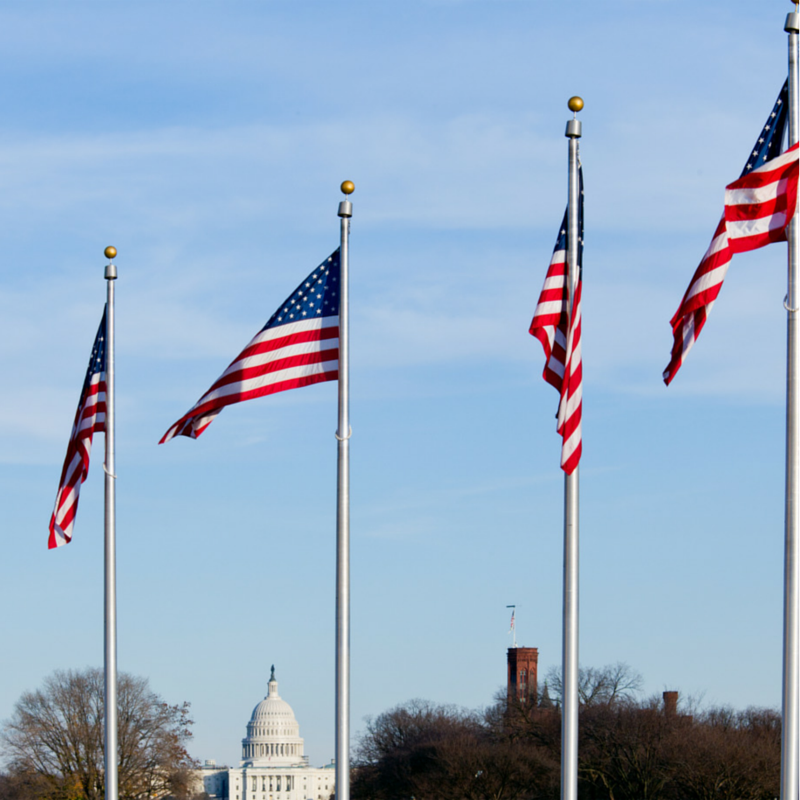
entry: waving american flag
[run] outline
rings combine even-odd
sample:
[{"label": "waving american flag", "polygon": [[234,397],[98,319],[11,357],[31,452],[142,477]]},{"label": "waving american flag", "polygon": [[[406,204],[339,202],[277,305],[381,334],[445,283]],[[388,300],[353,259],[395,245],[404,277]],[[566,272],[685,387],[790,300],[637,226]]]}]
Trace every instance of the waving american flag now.
[{"label": "waving american flag", "polygon": [[79,402],[57,493],[54,510],[50,520],[48,548],[53,549],[71,542],[80,489],[88,474],[93,433],[106,431],[106,312],[105,310],[96,336]]},{"label": "waving american flag", "polygon": [[167,430],[160,442],[161,444],[179,435],[197,439],[225,406],[266,395],[316,383],[338,379],[339,355],[340,254],[338,249],[305,279],[270,318],[266,324],[193,407]]},{"label": "waving american flag", "polygon": [[581,320],[583,235],[583,179],[581,167],[579,174],[578,228],[579,232],[577,273],[571,315],[567,261],[568,245],[568,213],[565,213],[545,280],[529,331],[542,344],[546,358],[543,379],[558,389],[560,396],[557,431],[563,439],[561,465],[566,474],[572,474],[579,463],[582,451],[582,387]]},{"label": "waving american flag", "polygon": [[[663,373],[663,381],[668,385],[673,380],[704,326],[708,315],[720,291],[734,252],[730,245],[727,220],[724,213],[714,233],[712,241],[697,269],[677,311],[671,321],[674,339],[670,361]],[[741,173],[742,177],[765,164],[779,154],[788,113],[788,83],[787,79]]]}]

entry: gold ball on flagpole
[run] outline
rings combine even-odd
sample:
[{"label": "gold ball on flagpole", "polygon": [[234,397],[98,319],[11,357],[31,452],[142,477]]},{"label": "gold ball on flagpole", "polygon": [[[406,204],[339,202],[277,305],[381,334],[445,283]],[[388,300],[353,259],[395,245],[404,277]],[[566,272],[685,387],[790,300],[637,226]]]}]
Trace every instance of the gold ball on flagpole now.
[{"label": "gold ball on flagpole", "polygon": [[348,180],[343,182],[340,187],[342,192],[347,195],[352,194],[354,191],[355,187],[353,182]]},{"label": "gold ball on flagpole", "polygon": [[568,104],[569,109],[574,112],[578,112],[582,110],[584,106],[584,100],[579,96],[574,96],[569,99]]},{"label": "gold ball on flagpole", "polygon": [[104,251],[104,255],[109,259],[113,259],[117,254],[116,248],[112,246],[107,246]]}]

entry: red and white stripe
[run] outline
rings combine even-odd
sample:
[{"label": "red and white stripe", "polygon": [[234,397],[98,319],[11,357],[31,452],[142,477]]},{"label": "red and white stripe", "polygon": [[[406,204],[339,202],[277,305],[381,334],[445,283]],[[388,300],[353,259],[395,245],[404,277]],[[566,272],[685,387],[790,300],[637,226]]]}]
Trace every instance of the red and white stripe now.
[{"label": "red and white stripe", "polygon": [[106,412],[106,375],[104,371],[94,374],[81,398],[75,419],[60,480],[53,513],[50,519],[48,548],[53,549],[69,543],[72,538],[72,532],[77,511],[80,489],[88,474],[93,434],[97,432],[105,432]]},{"label": "red and white stripe", "polygon": [[733,253],[729,244],[725,217],[723,216],[718,224],[711,243],[696,271],[678,309],[671,320],[674,339],[670,361],[663,373],[664,381],[668,386],[677,373],[695,342],[706,322],[708,314],[718,296],[729,267]]},{"label": "red and white stripe", "polygon": [[539,298],[529,330],[530,334],[537,338],[542,344],[546,360],[542,377],[560,392],[564,373],[567,339],[567,319],[568,299],[566,253],[564,249],[554,251]]},{"label": "red and white stripe", "polygon": [[338,379],[339,361],[339,316],[329,316],[265,328],[259,332],[194,406],[167,431],[159,443],[163,443],[179,435],[197,438],[215,418],[225,406],[267,395],[316,383]]},{"label": "red and white stripe", "polygon": [[565,249],[557,249],[553,254],[529,331],[542,344],[546,359],[543,378],[560,392],[557,429],[563,440],[561,466],[567,474],[571,474],[577,466],[582,453],[581,431],[582,397],[581,328],[581,309],[580,302],[582,281],[577,280],[571,322],[569,320],[569,295],[566,253]]},{"label": "red and white stripe", "polygon": [[794,215],[796,207],[798,176],[798,143],[784,153],[728,185],[725,194],[725,217],[729,242],[732,252],[743,252],[759,248],[774,242],[786,240],[786,227]]},{"label": "red and white stripe", "polygon": [[576,285],[566,347],[564,375],[560,391],[560,401],[558,411],[558,432],[563,439],[561,465],[566,474],[572,474],[578,465],[582,451],[582,369],[581,346],[581,304],[582,282],[579,278]]}]

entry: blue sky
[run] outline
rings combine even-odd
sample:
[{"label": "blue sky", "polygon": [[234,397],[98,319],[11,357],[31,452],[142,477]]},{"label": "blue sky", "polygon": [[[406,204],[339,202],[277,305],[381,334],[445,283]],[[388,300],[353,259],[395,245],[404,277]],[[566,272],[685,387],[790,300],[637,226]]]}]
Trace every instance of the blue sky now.
[{"label": "blue sky", "polygon": [[336,388],[327,383],[230,408],[196,441],[155,442],[204,391],[305,275],[337,246],[339,183],[354,180],[352,236],[352,726],[411,697],[475,707],[487,705],[504,682],[509,603],[517,604],[518,644],[539,647],[542,672],[560,659],[562,494],[555,392],[541,380],[542,347],[526,333],[566,203],[567,98],[584,96],[582,155],[586,180],[584,456],[581,479],[581,662],[596,666],[623,660],[643,674],[648,693],[669,689],[736,706],[780,704],[782,583],[785,315],[785,245],[737,256],[699,344],[669,390],[660,381],[672,342],[668,323],[720,217],[724,185],[736,178],[786,76],[785,2],[654,0],[561,3],[503,0],[379,2],[0,2],[0,355],[9,386],[0,399],[0,478],[5,489],[0,720],[53,669],[102,664],[102,437],[98,438],[71,545],[49,554],[46,531],[75,407],[104,299],[103,247],[117,246],[119,663],[173,702],[191,701],[196,722],[193,756],[236,764],[250,711],[264,694],[272,662],[315,765],[333,757]]}]

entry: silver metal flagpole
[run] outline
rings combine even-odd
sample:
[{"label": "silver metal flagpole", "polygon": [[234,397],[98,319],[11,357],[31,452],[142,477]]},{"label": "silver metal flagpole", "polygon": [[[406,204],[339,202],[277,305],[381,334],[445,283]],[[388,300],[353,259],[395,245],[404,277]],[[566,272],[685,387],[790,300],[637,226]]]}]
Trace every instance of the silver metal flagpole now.
[{"label": "silver metal flagpole", "polygon": [[[349,232],[352,204],[347,198],[339,203],[338,212],[340,219],[340,269],[339,353],[337,458],[337,573],[336,596],[336,730],[335,751],[336,755],[335,776],[337,800],[350,800],[350,762],[349,749],[350,727],[350,526],[349,440],[351,433],[349,418]],[[355,188],[351,180],[341,183],[342,192],[349,196]]]},{"label": "silver metal flagpole", "polygon": [[[800,744],[798,722],[798,689],[800,662],[799,656],[798,626],[800,622],[798,568],[798,534],[800,519],[800,429],[798,425],[798,378],[800,374],[800,353],[797,340],[797,318],[800,295],[798,291],[798,217],[796,212],[788,228],[787,342],[786,501],[785,519],[783,669],[781,779],[781,800],[798,800],[798,748]],[[797,9],[786,17],[785,30],[788,34],[789,125],[788,146],[797,144],[799,131],[798,120],[798,63],[800,18]]]},{"label": "silver metal flagpole", "polygon": [[[118,800],[118,768],[117,673],[116,576],[115,509],[115,308],[115,281],[117,277],[116,266],[111,261],[105,268],[105,278],[107,282],[106,335],[106,410],[105,433],[105,560],[104,565],[105,647],[104,661],[105,751],[104,756],[105,770],[106,800]],[[117,255],[115,247],[106,247],[104,253],[110,261]]]},{"label": "silver metal flagpole", "polygon": [[[561,787],[561,800],[577,800],[578,741],[579,617],[579,466],[570,474],[565,474],[563,608],[562,667],[563,677]],[[568,121],[565,134],[569,141],[568,241],[567,256],[570,306],[574,297],[577,280],[579,225],[578,215],[579,193],[578,160],[578,140],[581,136],[581,123],[575,116],[585,105],[580,97],[571,97],[567,105],[574,114],[573,119]]]}]

